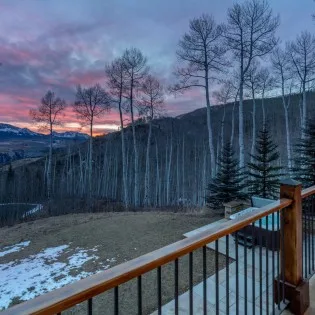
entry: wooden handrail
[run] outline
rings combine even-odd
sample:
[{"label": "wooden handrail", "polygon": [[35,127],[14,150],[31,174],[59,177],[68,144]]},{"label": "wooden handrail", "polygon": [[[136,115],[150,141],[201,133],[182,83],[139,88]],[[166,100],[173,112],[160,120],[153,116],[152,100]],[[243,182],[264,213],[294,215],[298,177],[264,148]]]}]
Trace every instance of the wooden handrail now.
[{"label": "wooden handrail", "polygon": [[302,190],[301,198],[303,199],[315,194],[315,185],[313,186],[312,186],[308,188]]},{"label": "wooden handrail", "polygon": [[210,228],[202,232],[139,257],[132,260],[68,285],[37,297],[33,299],[12,307],[4,311],[1,315],[38,314],[55,314],[65,310],[128,281],[170,262],[223,237],[231,234],[268,215],[276,212],[291,205],[293,200],[287,199],[281,199],[236,219],[225,222],[216,227]]}]

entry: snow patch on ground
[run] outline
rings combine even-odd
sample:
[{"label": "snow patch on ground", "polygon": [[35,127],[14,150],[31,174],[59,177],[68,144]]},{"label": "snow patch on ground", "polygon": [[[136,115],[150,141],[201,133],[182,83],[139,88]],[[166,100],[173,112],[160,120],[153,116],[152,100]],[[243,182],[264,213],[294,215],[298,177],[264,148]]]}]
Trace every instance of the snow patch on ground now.
[{"label": "snow patch on ground", "polygon": [[85,249],[79,248],[71,249],[68,244],[55,247],[47,248],[35,255],[32,255],[27,258],[10,262],[5,264],[0,264],[0,277],[1,281],[0,292],[0,310],[8,307],[12,301],[17,299],[23,301],[28,300],[47,292],[61,287],[65,285],[93,274],[104,270],[110,268],[109,262],[116,262],[115,258],[106,259],[107,265],[97,262],[100,269],[95,272],[88,272],[80,270],[86,262],[90,261],[94,262],[100,258],[94,253],[97,252],[97,246],[91,249]]},{"label": "snow patch on ground", "polygon": [[30,242],[31,241],[26,241],[10,246],[4,247],[0,253],[0,257],[2,257],[6,255],[11,253],[20,251],[22,249],[27,246],[29,246]]}]

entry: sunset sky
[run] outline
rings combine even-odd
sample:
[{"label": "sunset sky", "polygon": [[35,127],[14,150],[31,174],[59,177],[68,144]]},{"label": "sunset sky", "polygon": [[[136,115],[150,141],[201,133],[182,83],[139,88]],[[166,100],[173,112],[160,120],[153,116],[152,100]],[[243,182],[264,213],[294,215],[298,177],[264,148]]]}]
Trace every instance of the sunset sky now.
[{"label": "sunset sky", "polygon": [[[95,83],[105,84],[104,68],[105,64],[121,54],[123,50],[132,46],[140,48],[147,57],[152,70],[166,85],[172,81],[172,70],[176,61],[175,51],[179,39],[188,28],[189,20],[204,13],[212,14],[218,22],[224,22],[227,9],[233,2],[229,0],[57,0],[0,0],[0,7],[0,71],[0,122],[36,129],[32,124],[28,114],[30,109],[36,107],[46,90],[51,89],[70,103],[74,100],[74,89],[77,84],[87,85]],[[275,13],[280,13],[281,23],[278,34],[283,41],[294,39],[303,30],[315,31],[315,23],[310,16],[315,9],[314,0],[270,0],[271,5]],[[169,115],[177,115],[205,106],[203,99],[198,91],[192,91],[183,96],[175,98],[171,96],[166,98],[166,108]],[[96,134],[117,129],[118,115],[115,109],[95,125]],[[69,108],[64,119],[63,130],[79,130],[80,126],[75,115]]]}]

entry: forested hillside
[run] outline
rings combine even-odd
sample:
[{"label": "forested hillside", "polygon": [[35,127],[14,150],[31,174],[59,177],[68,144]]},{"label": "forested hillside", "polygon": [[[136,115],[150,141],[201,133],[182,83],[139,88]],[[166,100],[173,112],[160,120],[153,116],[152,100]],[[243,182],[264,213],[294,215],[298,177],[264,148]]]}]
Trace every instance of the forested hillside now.
[{"label": "forested hillside", "polygon": [[[148,206],[157,207],[176,205],[191,205],[200,206],[205,203],[205,189],[209,181],[210,168],[207,135],[206,108],[202,108],[175,118],[167,117],[154,120],[152,124],[152,139],[150,143],[149,200]],[[93,169],[93,199],[117,202],[122,202],[123,198],[122,166],[120,132],[116,132],[103,137],[94,138]],[[53,155],[53,192],[55,200],[77,200],[83,198],[88,194],[87,179],[88,148],[86,143],[68,150],[64,155]],[[34,163],[10,168],[3,168],[1,180],[1,200],[19,202],[45,200],[45,171],[47,167],[47,160],[42,160]],[[279,147],[282,166],[287,167],[286,137],[283,109],[280,97],[265,100],[266,113],[268,128]],[[143,122],[136,125],[136,135],[139,147],[139,173],[140,185],[139,194],[140,206],[144,205],[145,166],[149,125]],[[128,188],[129,204],[133,204],[133,193],[134,185],[132,135],[131,127],[125,128]],[[293,95],[289,112],[290,124],[290,134],[293,144],[298,142],[301,136],[299,109],[300,95]],[[246,156],[248,160],[252,139],[252,100],[246,100],[244,104]],[[220,143],[221,127],[224,105],[211,107],[213,121],[214,141],[216,145],[216,155],[221,151]],[[232,129],[232,113],[234,104],[225,104],[226,116],[223,130],[225,141],[230,140]],[[235,107],[234,148],[238,152],[238,102]],[[256,100],[257,110],[256,117],[258,130],[262,128],[262,112],[260,104],[260,100]],[[309,115],[314,116],[314,93],[308,93]],[[72,209],[63,209],[65,213]]]}]

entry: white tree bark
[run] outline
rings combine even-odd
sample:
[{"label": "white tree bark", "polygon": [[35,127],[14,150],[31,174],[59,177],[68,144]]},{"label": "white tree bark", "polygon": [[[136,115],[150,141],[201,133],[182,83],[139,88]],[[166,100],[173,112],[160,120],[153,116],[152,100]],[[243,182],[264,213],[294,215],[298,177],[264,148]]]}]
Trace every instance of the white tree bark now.
[{"label": "white tree bark", "polygon": [[235,100],[233,105],[231,121],[231,134],[230,141],[232,147],[234,145],[234,141],[235,127],[235,114],[236,100]]},{"label": "white tree bark", "polygon": [[208,75],[208,71],[206,71],[206,77],[205,81],[206,85],[206,94],[207,114],[207,122],[209,145],[211,171],[211,177],[214,178],[216,173],[216,162],[214,145],[213,140],[212,126],[211,119],[211,107],[209,91]]},{"label": "white tree bark", "polygon": [[251,153],[251,163],[253,163],[253,157],[252,157],[255,153],[256,143],[256,103],[255,96],[254,92],[252,92],[252,96],[253,98],[252,103],[253,101],[252,121],[252,138]]},{"label": "white tree bark", "polygon": [[264,92],[262,95],[262,101],[261,99],[262,103],[262,107],[263,121],[263,127],[267,126],[266,125],[266,116],[265,107],[265,103]]},{"label": "white tree bark", "polygon": [[166,204],[169,205],[170,205],[170,193],[171,169],[172,158],[173,148],[173,143],[172,136],[171,134],[170,146],[170,150],[168,160],[167,172],[166,185]]},{"label": "white tree bark", "polygon": [[225,125],[226,111],[226,105],[223,105],[223,113],[221,123],[221,150],[223,150],[224,144],[224,129]]},{"label": "white tree bark", "polygon": [[241,77],[240,89],[239,94],[239,157],[240,155],[239,164],[240,168],[244,168],[245,164],[245,156],[244,137],[244,117],[243,98],[243,77]]},{"label": "white tree bark", "polygon": [[144,191],[144,206],[150,206],[150,204],[151,192],[149,178],[150,180],[150,150],[152,131],[152,120],[151,118],[149,125],[149,130],[147,142],[146,155],[146,163],[145,172]]},{"label": "white tree bark", "polygon": [[159,161],[159,154],[157,142],[155,139],[156,145],[155,144],[156,151],[155,149],[156,153],[156,205],[160,207],[161,207],[161,182],[160,178],[161,178],[160,174]]},{"label": "white tree bark", "polygon": [[126,208],[128,208],[129,204],[128,192],[127,175],[126,155],[125,141],[124,128],[123,117],[121,105],[121,94],[120,96],[119,107],[119,111],[121,130],[120,129],[121,139],[121,143],[122,159],[123,179],[123,190],[124,192],[123,199],[125,207]]}]

